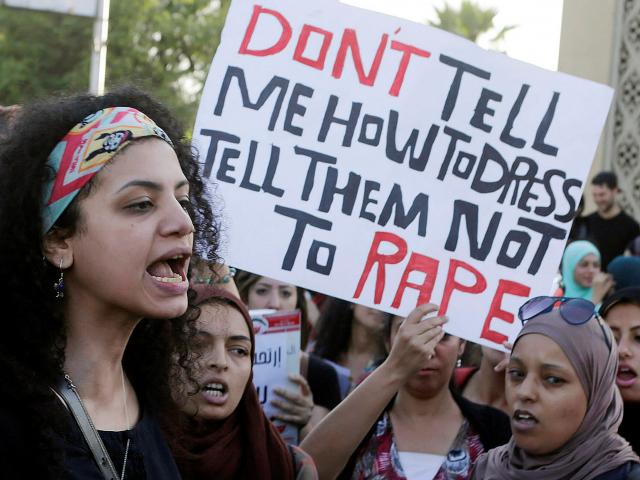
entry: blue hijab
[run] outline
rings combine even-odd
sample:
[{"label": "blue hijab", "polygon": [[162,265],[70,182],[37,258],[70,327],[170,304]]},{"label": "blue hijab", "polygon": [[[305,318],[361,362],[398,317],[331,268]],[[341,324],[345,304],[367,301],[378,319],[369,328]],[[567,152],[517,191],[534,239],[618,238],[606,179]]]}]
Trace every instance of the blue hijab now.
[{"label": "blue hijab", "polygon": [[562,279],[564,286],[564,295],[567,297],[583,298],[591,301],[592,296],[592,288],[588,287],[584,287],[580,285],[575,281],[574,274],[575,269],[579,262],[588,254],[594,254],[600,260],[600,253],[595,245],[590,242],[583,240],[573,242],[566,247],[562,260]]},{"label": "blue hijab", "polygon": [[611,261],[608,265],[607,270],[613,277],[615,282],[615,291],[628,287],[640,287],[640,257],[634,256],[618,256]]}]

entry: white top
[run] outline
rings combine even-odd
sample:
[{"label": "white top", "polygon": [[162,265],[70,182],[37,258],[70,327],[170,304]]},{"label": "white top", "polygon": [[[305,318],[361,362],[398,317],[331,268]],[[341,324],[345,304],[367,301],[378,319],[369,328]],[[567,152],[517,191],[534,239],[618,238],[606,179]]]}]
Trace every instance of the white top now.
[{"label": "white top", "polygon": [[404,473],[408,480],[432,480],[440,469],[446,458],[445,456],[426,453],[411,452],[405,451],[399,451],[400,462]]}]

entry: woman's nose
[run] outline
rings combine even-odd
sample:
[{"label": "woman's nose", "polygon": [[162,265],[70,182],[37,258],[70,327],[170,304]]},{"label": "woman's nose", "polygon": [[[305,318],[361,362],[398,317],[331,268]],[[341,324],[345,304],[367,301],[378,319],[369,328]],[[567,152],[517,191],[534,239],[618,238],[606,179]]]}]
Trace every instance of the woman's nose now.
[{"label": "woman's nose", "polygon": [[627,339],[623,338],[619,342],[618,346],[618,350],[620,359],[627,359],[632,357],[633,356],[632,351],[630,347],[630,343]]},{"label": "woman's nose", "polygon": [[182,237],[193,233],[195,230],[193,223],[189,215],[180,202],[179,203],[176,199],[168,208],[161,230],[161,233],[166,236],[176,235]]},{"label": "woman's nose", "polygon": [[276,310],[280,310],[281,304],[280,297],[277,291],[272,291],[269,296],[268,304],[268,308]]},{"label": "woman's nose", "polygon": [[517,395],[518,399],[525,402],[529,401],[534,401],[537,397],[537,389],[536,382],[528,375],[517,387]]},{"label": "woman's nose", "polygon": [[206,361],[207,367],[215,369],[222,370],[226,369],[228,365],[226,351],[220,348],[216,348],[211,350],[207,357]]}]

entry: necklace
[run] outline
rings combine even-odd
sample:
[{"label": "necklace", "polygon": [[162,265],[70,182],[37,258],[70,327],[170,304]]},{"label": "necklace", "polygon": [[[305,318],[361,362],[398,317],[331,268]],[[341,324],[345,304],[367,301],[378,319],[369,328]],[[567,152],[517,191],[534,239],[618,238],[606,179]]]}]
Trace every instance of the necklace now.
[{"label": "necklace", "polygon": [[127,433],[126,435],[127,439],[124,457],[120,480],[124,480],[127,461],[131,438],[129,432],[131,428],[131,424],[129,420],[128,410],[127,405],[127,395],[123,368],[121,364],[121,375],[123,395],[123,404],[124,408],[126,425],[125,426]]},{"label": "necklace", "polygon": [[[112,465],[111,460],[99,434],[79,394],[75,385],[68,374],[65,372],[64,377],[69,387],[75,395],[87,419],[90,426],[93,431],[102,450],[108,462]],[[127,403],[127,395],[123,369],[121,364],[121,377],[123,393],[123,407],[125,416],[127,435],[127,439],[121,473],[120,480],[124,480],[125,476],[126,468],[131,440],[129,433],[128,433],[131,429],[128,412]],[[117,473],[113,467],[112,467],[114,473]]]}]

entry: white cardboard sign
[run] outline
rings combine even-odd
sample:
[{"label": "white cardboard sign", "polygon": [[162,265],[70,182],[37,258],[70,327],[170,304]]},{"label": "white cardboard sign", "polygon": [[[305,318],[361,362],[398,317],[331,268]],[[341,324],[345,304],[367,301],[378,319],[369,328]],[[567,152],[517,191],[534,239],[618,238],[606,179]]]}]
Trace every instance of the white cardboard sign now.
[{"label": "white cardboard sign", "polygon": [[434,302],[450,317],[448,332],[495,348],[521,328],[514,314],[527,297],[548,294],[612,98],[611,88],[563,74],[547,71],[480,48],[470,42],[434,28],[326,0],[245,0],[232,3],[220,44],[207,79],[194,130],[194,140],[201,153],[204,175],[214,184],[224,203],[224,224],[229,236],[225,261],[237,267],[403,316],[419,303]]}]

